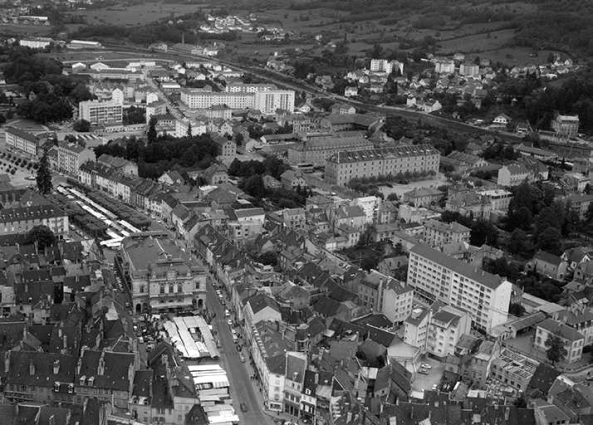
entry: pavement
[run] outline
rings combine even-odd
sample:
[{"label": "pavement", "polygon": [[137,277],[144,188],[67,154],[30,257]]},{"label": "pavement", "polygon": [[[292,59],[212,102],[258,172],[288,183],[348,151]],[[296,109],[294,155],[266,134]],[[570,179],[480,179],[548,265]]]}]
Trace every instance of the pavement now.
[{"label": "pavement", "polygon": [[[232,337],[231,329],[227,323],[227,319],[224,315],[225,308],[221,303],[217,295],[210,278],[207,285],[207,292],[208,308],[210,312],[216,314],[212,323],[217,331],[217,336],[221,344],[220,350],[222,363],[223,368],[226,370],[230,385],[230,392],[233,403],[239,417],[241,425],[274,425],[274,422],[268,414],[264,413],[263,400],[256,383],[250,378],[253,374],[248,371],[248,356],[246,356],[247,361],[245,363],[241,362],[239,355]],[[242,412],[240,408],[241,403],[247,404],[247,412]]]}]

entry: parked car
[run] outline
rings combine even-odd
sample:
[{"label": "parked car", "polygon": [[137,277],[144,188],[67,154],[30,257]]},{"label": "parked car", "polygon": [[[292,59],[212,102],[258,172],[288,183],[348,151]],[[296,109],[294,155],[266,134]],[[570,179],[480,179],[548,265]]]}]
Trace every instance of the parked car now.
[{"label": "parked car", "polygon": [[239,355],[241,362],[245,363],[246,360],[244,355],[241,353]]},{"label": "parked car", "polygon": [[230,311],[227,309],[225,309],[225,317],[230,317]]},{"label": "parked car", "polygon": [[245,402],[241,402],[240,404],[240,408],[242,412],[247,412],[248,410],[248,408]]},{"label": "parked car", "polygon": [[233,323],[232,319],[228,318],[230,319],[227,319],[227,324],[231,327],[233,327]]},{"label": "parked car", "polygon": [[429,364],[425,363],[421,363],[421,368],[428,369],[426,370],[431,370],[432,368],[433,367]]},{"label": "parked car", "polygon": [[428,375],[429,373],[430,372],[426,369],[421,367],[418,371],[418,373]]}]

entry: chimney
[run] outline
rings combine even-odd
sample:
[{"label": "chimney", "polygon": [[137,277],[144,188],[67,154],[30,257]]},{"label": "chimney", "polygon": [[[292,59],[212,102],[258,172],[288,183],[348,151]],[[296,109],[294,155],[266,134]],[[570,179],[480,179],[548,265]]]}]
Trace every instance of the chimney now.
[{"label": "chimney", "polygon": [[104,352],[102,352],[98,363],[97,374],[99,376],[103,376],[104,374],[105,365],[104,358]]},{"label": "chimney", "polygon": [[[79,356],[79,358],[77,364],[77,375],[80,375],[81,371],[82,363],[82,353],[80,358]],[[83,352],[84,354],[84,351]]]},{"label": "chimney", "polygon": [[30,359],[29,366],[29,370],[30,376],[34,376],[35,374],[35,366],[32,359],[31,361]]},{"label": "chimney", "polygon": [[505,410],[505,421],[508,421],[509,419],[510,411],[510,407],[506,407]]},{"label": "chimney", "polygon": [[53,364],[53,374],[56,375],[59,373],[60,366],[60,362],[59,359],[57,360],[55,360]]},{"label": "chimney", "polygon": [[61,338],[62,338],[63,334],[63,333],[61,326],[58,330],[58,337]]},{"label": "chimney", "polygon": [[346,423],[347,423],[351,422],[352,418],[352,412],[350,411],[348,412],[347,413]]},{"label": "chimney", "polygon": [[66,349],[68,348],[67,339],[67,335],[64,334],[62,338],[63,340],[63,348]]},{"label": "chimney", "polygon": [[10,368],[10,351],[6,351],[4,355],[4,367],[5,373],[8,373]]}]

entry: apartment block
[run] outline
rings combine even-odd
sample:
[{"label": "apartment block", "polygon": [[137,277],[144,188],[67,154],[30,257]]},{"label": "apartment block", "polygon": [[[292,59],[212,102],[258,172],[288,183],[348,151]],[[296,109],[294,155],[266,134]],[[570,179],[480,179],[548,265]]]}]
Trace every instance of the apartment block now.
[{"label": "apartment block", "polygon": [[254,93],[259,92],[276,90],[277,88],[275,85],[271,84],[247,83],[230,82],[232,83],[227,84],[224,91],[231,93]]},{"label": "apartment block", "polygon": [[294,110],[295,96],[295,92],[292,90],[272,90],[268,91],[261,91],[255,92],[254,103],[254,108],[260,111],[264,114],[275,114],[277,110],[292,112]]},{"label": "apartment block", "polygon": [[440,159],[440,152],[430,145],[408,145],[379,149],[373,149],[345,152],[340,150],[326,160],[325,179],[329,184],[344,186],[353,179],[393,175],[392,176],[418,175],[422,173],[436,173],[439,167]]},{"label": "apartment block", "polygon": [[456,346],[463,335],[468,334],[471,330],[471,319],[466,311],[461,310],[451,306],[443,306],[431,315],[427,334],[426,349],[427,352],[439,358],[444,358],[449,355],[454,355]]},{"label": "apartment block", "polygon": [[557,337],[562,341],[567,354],[562,360],[568,363],[573,363],[581,360],[582,356],[583,348],[585,344],[585,336],[577,330],[564,323],[548,318],[538,324],[535,337],[534,345],[536,349],[545,352],[548,348],[545,344],[550,337]]},{"label": "apartment block", "polygon": [[524,355],[505,347],[501,352],[499,357],[492,362],[490,372],[490,378],[505,385],[510,386],[519,391],[525,391],[527,388],[539,364],[538,362]]},{"label": "apartment block", "polygon": [[422,244],[417,244],[410,251],[408,274],[408,283],[416,289],[416,295],[429,301],[440,301],[467,311],[476,327],[488,332],[494,327],[507,321],[512,289],[512,284],[505,279],[479,269]]},{"label": "apartment block", "polygon": [[435,220],[428,220],[423,223],[424,227],[423,237],[425,243],[432,247],[439,247],[449,243],[462,242],[469,242],[470,238],[470,229],[456,222],[446,223]]},{"label": "apartment block", "polygon": [[121,123],[123,118],[123,105],[115,101],[84,101],[79,103],[79,119],[83,119],[94,125]]},{"label": "apartment block", "polygon": [[38,137],[33,134],[27,132],[13,127],[7,127],[5,130],[5,140],[7,145],[17,150],[35,157],[39,154],[40,140]]},{"label": "apartment block", "polygon": [[79,169],[82,164],[88,161],[95,161],[96,157],[94,152],[75,143],[60,142],[56,148],[57,152],[57,166],[58,170],[76,177],[79,175]]},{"label": "apartment block", "polygon": [[0,234],[14,234],[25,233],[29,231],[34,227],[40,225],[45,225],[58,237],[62,237],[68,234],[69,230],[69,224],[68,215],[62,210],[51,205],[34,205],[29,206],[10,208],[6,208],[0,211]]}]

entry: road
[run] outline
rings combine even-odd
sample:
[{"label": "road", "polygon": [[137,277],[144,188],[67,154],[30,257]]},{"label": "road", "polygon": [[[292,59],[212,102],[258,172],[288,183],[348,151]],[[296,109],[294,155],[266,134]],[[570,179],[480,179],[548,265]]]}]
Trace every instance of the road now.
[{"label": "road", "polygon": [[[231,387],[231,396],[241,424],[250,425],[273,425],[274,423],[270,417],[263,413],[260,398],[257,394],[246,368],[245,364],[241,362],[238,351],[235,346],[230,328],[224,315],[224,308],[219,299],[212,284],[212,277],[210,274],[207,287],[207,293],[208,307],[211,313],[215,313],[215,317],[213,323],[217,331],[221,346],[220,350],[223,361],[223,366],[227,373]],[[242,412],[240,408],[240,403],[245,403],[248,408],[248,412]]]}]

